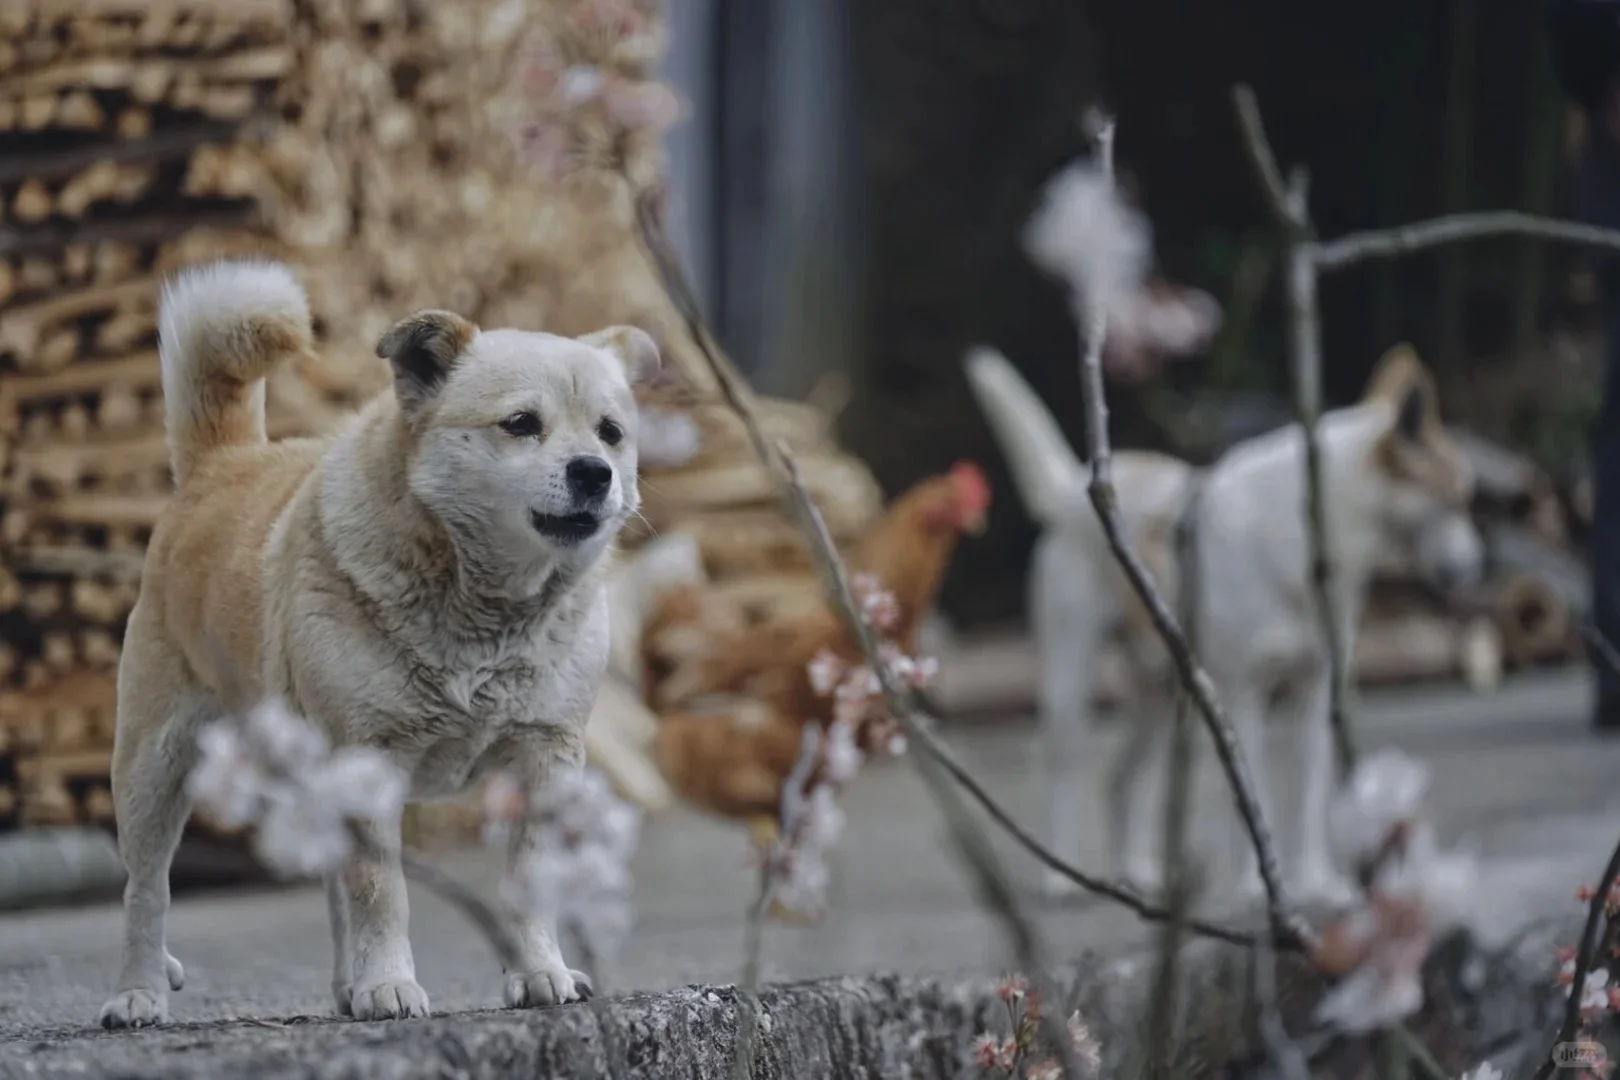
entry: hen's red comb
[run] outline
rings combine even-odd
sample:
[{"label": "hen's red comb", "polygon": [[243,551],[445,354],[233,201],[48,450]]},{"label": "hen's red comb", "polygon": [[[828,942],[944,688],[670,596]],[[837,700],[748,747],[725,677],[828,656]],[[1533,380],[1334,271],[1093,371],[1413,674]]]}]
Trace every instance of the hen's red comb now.
[{"label": "hen's red comb", "polygon": [[950,473],[956,487],[963,510],[970,515],[983,515],[988,508],[991,500],[991,489],[987,479],[981,469],[973,462],[964,460],[957,463],[951,468]]}]

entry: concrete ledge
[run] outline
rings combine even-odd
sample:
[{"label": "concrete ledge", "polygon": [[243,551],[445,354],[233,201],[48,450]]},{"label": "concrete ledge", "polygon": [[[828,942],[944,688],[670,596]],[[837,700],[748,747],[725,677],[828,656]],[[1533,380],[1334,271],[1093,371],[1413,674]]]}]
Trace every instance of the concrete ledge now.
[{"label": "concrete ledge", "polygon": [[[740,999],[734,987],[693,987],[660,994],[636,995],[541,1011],[471,1013],[392,1023],[361,1023],[309,1018],[188,1025],[134,1034],[67,1028],[46,1039],[0,1042],[0,1076],[86,1080],[256,1080],[285,1077],[337,1080],[424,1080],[529,1077],[730,1077]],[[983,1029],[1003,1030],[993,978],[841,977],[768,988],[756,998],[761,1042],[753,1075],[758,1080],[837,1077],[957,1078],[976,1074],[968,1066],[969,1043]],[[1525,927],[1505,949],[1488,951],[1464,934],[1448,941],[1431,957],[1429,1006],[1415,1027],[1453,1075],[1489,1056],[1514,1076],[1544,1051],[1561,1005],[1552,984],[1554,943],[1572,940],[1576,925],[1562,919]],[[1200,942],[1188,953],[1185,1054],[1176,1075],[1184,1078],[1250,1076],[1260,1054],[1245,996],[1246,954],[1229,947]],[[1105,1048],[1104,1076],[1135,1077],[1145,1048],[1144,1005],[1152,975],[1152,955],[1140,953],[1114,959],[1086,958],[1060,972],[1065,1013],[1079,1007]],[[1280,999],[1290,1031],[1302,1030],[1322,986],[1296,961],[1279,972]],[[1322,1051],[1323,1075],[1352,1076],[1367,1067],[1367,1047],[1301,1040],[1308,1050]]]}]

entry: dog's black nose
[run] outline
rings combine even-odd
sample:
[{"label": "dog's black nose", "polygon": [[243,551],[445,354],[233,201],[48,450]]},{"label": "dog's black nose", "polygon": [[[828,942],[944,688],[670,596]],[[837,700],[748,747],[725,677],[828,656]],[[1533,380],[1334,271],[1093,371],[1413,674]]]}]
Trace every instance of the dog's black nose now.
[{"label": "dog's black nose", "polygon": [[601,458],[594,456],[580,456],[569,461],[566,467],[566,478],[571,492],[577,499],[586,500],[601,498],[607,491],[613,478],[612,466]]}]

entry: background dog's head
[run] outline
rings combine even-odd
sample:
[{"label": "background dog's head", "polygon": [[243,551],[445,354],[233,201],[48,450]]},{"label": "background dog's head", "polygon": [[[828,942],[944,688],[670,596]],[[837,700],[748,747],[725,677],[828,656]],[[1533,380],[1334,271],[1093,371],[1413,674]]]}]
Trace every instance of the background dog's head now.
[{"label": "background dog's head", "polygon": [[483,560],[495,560],[497,569],[521,571],[557,560],[582,566],[598,557],[639,503],[636,438],[637,410],[630,385],[657,371],[659,352],[649,334],[630,326],[611,327],[578,339],[509,329],[482,331],[462,317],[443,311],[422,311],[401,320],[382,337],[376,351],[393,366],[395,395],[412,442],[407,481],[413,494]]},{"label": "background dog's head", "polygon": [[1386,486],[1385,523],[1404,552],[1435,585],[1448,589],[1475,585],[1483,575],[1484,547],[1469,510],[1475,484],[1469,462],[1449,436],[1441,420],[1434,380],[1410,345],[1400,344],[1385,354],[1371,378],[1363,403],[1386,406],[1392,421],[1373,446],[1371,467]]}]

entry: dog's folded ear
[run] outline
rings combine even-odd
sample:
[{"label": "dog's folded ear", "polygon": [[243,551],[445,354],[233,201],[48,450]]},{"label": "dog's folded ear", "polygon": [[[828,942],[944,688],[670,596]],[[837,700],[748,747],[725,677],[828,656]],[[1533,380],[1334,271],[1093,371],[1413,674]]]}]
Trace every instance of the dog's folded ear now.
[{"label": "dog's folded ear", "polygon": [[435,394],[477,333],[477,327],[462,316],[443,310],[423,310],[402,318],[383,334],[376,347],[376,355],[389,361],[394,373],[396,398],[408,418],[416,415]]},{"label": "dog's folded ear", "polygon": [[660,370],[661,356],[657,345],[650,334],[639,328],[627,325],[616,325],[583,336],[580,340],[594,347],[610,352],[620,360],[630,384],[638,384],[647,381]]}]

